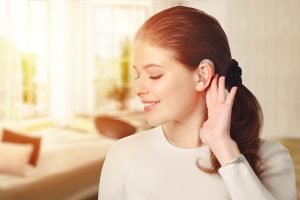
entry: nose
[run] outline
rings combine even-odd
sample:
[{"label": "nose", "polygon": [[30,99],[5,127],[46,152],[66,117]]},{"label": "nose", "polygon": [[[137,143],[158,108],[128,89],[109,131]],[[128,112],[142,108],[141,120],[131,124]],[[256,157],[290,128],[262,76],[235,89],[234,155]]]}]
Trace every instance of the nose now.
[{"label": "nose", "polygon": [[148,90],[145,82],[141,80],[137,79],[139,80],[136,80],[135,85],[135,91],[136,95],[140,97],[143,96],[143,95],[148,93]]}]

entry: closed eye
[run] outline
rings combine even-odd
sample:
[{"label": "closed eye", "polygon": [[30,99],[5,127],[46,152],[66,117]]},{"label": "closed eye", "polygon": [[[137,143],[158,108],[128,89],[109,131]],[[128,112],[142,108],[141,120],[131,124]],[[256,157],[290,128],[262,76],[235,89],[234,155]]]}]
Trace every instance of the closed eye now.
[{"label": "closed eye", "polygon": [[161,78],[163,75],[161,74],[162,75],[153,76],[149,76],[150,79],[155,79],[153,80]]}]

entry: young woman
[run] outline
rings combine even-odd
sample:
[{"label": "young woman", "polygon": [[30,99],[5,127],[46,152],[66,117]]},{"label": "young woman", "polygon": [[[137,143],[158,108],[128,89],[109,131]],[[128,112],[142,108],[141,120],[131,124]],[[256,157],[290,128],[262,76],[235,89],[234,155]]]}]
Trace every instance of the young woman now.
[{"label": "young woman", "polygon": [[223,30],[217,20],[203,12],[193,8],[179,6],[164,10],[147,20],[138,31],[135,42],[135,54],[134,67],[136,71],[135,90],[143,105],[148,123],[157,127],[150,130],[121,139],[111,148],[106,158],[102,171],[99,188],[99,200],[197,200],[201,199],[268,200],[272,199],[281,200],[292,200],[296,199],[295,177],[293,164],[287,149],[278,143],[259,139],[259,134],[262,124],[262,113],[259,104],[254,96],[242,83],[241,76],[242,72],[236,60],[232,59],[227,38]]}]

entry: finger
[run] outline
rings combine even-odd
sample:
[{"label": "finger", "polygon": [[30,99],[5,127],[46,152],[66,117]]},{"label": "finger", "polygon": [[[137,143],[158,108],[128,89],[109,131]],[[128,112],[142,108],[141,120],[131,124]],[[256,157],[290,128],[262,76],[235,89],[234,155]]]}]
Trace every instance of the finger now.
[{"label": "finger", "polygon": [[233,105],[234,99],[238,88],[235,86],[233,87],[232,87],[229,94],[228,95],[226,99],[226,103],[229,104]]},{"label": "finger", "polygon": [[217,92],[218,92],[217,88],[218,74],[216,74],[213,79],[210,87],[211,96],[211,100],[213,101],[217,99]]},{"label": "finger", "polygon": [[225,78],[226,77],[222,76],[219,78],[218,89],[218,97],[219,101],[224,102],[225,102],[225,98],[226,100],[225,95]]},{"label": "finger", "polygon": [[207,90],[206,95],[206,103],[208,107],[211,105],[211,88],[210,86]]}]

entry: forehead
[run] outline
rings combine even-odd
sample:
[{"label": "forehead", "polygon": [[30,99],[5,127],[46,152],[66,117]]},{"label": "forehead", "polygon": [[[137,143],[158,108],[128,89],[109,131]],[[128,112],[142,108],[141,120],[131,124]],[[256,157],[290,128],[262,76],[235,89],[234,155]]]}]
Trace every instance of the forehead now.
[{"label": "forehead", "polygon": [[135,42],[134,51],[134,65],[138,68],[151,64],[155,64],[163,66],[167,66],[171,65],[178,64],[174,56],[174,52],[170,50],[156,46],[142,40],[138,40]]}]

